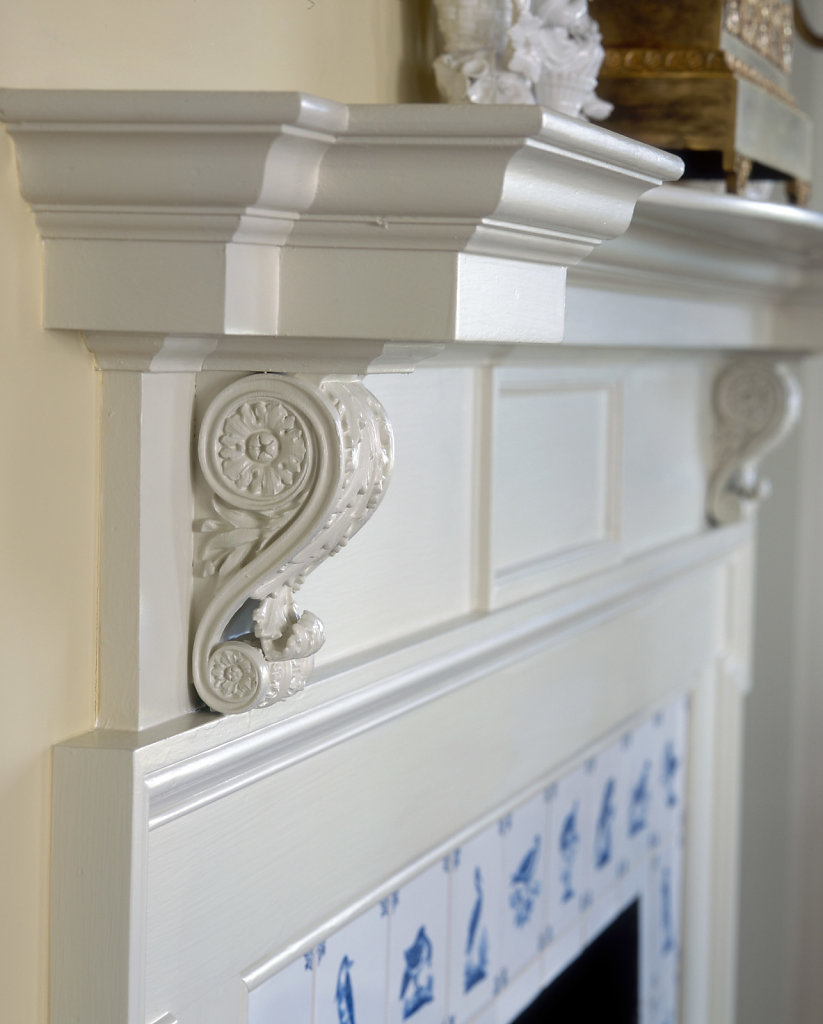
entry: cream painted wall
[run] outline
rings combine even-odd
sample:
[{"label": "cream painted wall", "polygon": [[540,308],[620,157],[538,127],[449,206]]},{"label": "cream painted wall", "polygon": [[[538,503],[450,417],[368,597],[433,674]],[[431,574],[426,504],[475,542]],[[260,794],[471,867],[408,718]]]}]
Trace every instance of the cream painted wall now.
[{"label": "cream painted wall", "polygon": [[78,88],[165,88],[259,90],[267,89],[308,91],[347,102],[387,102],[417,98],[419,55],[426,29],[426,4],[418,0],[215,0],[29,0],[2,0],[0,31],[0,80],[4,86]]},{"label": "cream painted wall", "polygon": [[[45,1024],[48,1012],[48,901],[51,745],[93,727],[95,698],[99,385],[92,361],[80,338],[40,329],[40,247],[32,217],[19,195],[12,147],[6,135],[0,135],[0,416],[2,443],[0,618],[4,632],[2,693],[8,725],[0,749],[0,861],[3,882],[0,898],[0,1019],[18,1024]],[[386,102],[422,98],[426,23],[419,0],[144,0],[0,0],[0,86],[13,87],[299,89],[346,101]]]},{"label": "cream painted wall", "polygon": [[39,327],[40,291],[40,245],[30,213],[19,196],[12,148],[6,136],[0,136],[0,415],[1,534],[0,617],[3,634],[3,669],[1,685],[7,725],[0,748],[0,860],[3,879],[0,918],[0,1014],[6,1021],[39,1022],[46,1020],[47,990],[48,862],[50,805],[50,745],[91,726],[94,712],[97,513],[98,382],[88,353],[77,336],[43,332]]}]

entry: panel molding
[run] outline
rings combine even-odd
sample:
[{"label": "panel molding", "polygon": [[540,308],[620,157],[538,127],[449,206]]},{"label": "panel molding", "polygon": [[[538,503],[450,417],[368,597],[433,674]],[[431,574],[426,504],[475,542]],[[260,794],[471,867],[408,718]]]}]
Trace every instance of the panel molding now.
[{"label": "panel molding", "polygon": [[[481,528],[486,548],[480,558],[488,573],[483,592],[487,607],[495,608],[553,588],[618,562],[620,557],[622,458],[623,435],[621,378],[618,372],[589,369],[586,373],[565,371],[549,373],[532,368],[527,374],[511,369],[493,372],[484,437],[481,447],[489,453],[484,471],[487,481],[478,500],[489,503]],[[596,451],[580,450],[580,440],[575,433],[575,423],[566,422],[567,435],[544,438],[548,449],[556,452],[574,444],[576,466],[564,467],[570,475],[550,481],[540,511],[540,530],[550,548],[507,563],[497,549],[504,536],[523,533],[505,522],[501,502],[502,493],[532,507],[524,495],[506,493],[512,490],[500,477],[504,469],[498,463],[505,401],[540,397],[546,400],[601,395],[607,405]],[[554,492],[575,485],[574,475],[586,474],[602,460],[601,494],[593,502],[576,502],[580,513],[602,523],[597,536],[564,544],[550,518]],[[507,454],[519,465],[530,468],[540,456],[542,433],[536,423]],[[543,403],[541,413],[547,412]]]},{"label": "panel molding", "polygon": [[205,805],[435,700],[557,645],[647,601],[650,594],[706,567],[723,562],[750,537],[748,526],[742,525],[689,539],[600,574],[596,583],[585,581],[511,609],[496,611],[479,622],[470,622],[443,632],[439,637],[380,656],[371,656],[335,673],[333,666],[302,698],[300,714],[219,742],[211,728],[207,747],[180,760],[181,751],[169,752],[172,762],[147,773],[148,829],[158,828]]}]

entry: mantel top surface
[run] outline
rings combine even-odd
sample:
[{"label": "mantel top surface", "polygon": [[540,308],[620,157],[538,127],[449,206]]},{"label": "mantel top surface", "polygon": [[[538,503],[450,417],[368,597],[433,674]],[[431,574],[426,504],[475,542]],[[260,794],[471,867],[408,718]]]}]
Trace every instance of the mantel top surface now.
[{"label": "mantel top surface", "polygon": [[[21,191],[32,207],[45,245],[45,313],[47,326],[132,336],[258,336],[270,352],[272,339],[381,341],[411,343],[561,341],[565,268],[582,260],[601,242],[627,230],[639,195],[680,174],[680,160],[600,128],[538,107],[351,106],[300,94],[0,90],[0,110],[17,149]],[[153,358],[158,346],[152,341],[141,358]]]},{"label": "mantel top surface", "polygon": [[677,185],[664,187],[646,194],[639,202],[634,220],[638,224],[648,224],[675,233],[697,236],[708,242],[733,247],[761,246],[769,258],[780,261],[815,266],[823,264],[823,214],[793,206],[749,200],[739,196],[721,195]]},{"label": "mantel top surface", "polygon": [[394,141],[414,139],[442,146],[443,141],[510,139],[517,136],[534,137],[621,165],[662,180],[676,179],[682,171],[680,159],[590,123],[532,105],[345,104],[303,93],[109,90],[22,90],[0,89],[0,119],[18,131],[54,131],[90,126],[141,126],[143,130],[210,127],[273,129],[287,125],[356,137]]},{"label": "mantel top surface", "polygon": [[[576,268],[575,279],[638,293],[660,286],[698,297],[703,289],[781,302],[788,293],[811,293],[812,273],[823,261],[823,216],[785,207],[774,207],[660,185],[680,176],[680,159],[601,128],[536,106],[348,105],[299,93],[0,90],[0,113],[16,146],[21,190],[34,212],[45,247],[45,325],[85,331],[103,364],[139,368],[166,362],[171,338],[176,368],[266,369],[285,346],[344,368],[374,368],[384,346],[402,354],[382,368],[407,368],[436,346],[458,341],[486,346],[563,342],[567,268]],[[359,344],[369,353],[351,355]]]}]

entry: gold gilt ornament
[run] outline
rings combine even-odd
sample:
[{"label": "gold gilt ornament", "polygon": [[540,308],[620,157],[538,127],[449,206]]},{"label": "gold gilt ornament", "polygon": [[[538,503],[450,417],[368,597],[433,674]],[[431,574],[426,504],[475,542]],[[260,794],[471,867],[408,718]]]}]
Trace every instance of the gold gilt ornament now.
[{"label": "gold gilt ornament", "polygon": [[789,87],[794,29],[792,6],[788,0],[652,0],[590,0],[591,14],[599,23],[606,52],[597,93],[616,108],[607,125],[614,130],[683,156],[688,177],[725,177],[730,192],[741,192],[750,176],[787,180],[789,198],[803,203],[808,195],[812,155],[811,122],[796,104]]}]

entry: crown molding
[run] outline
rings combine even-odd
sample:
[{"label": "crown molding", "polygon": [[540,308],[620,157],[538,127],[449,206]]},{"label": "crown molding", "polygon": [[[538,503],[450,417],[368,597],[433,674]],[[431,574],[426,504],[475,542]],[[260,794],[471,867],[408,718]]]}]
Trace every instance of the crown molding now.
[{"label": "crown molding", "polygon": [[357,363],[361,372],[384,357],[390,368],[405,368],[426,353],[408,347],[452,342],[562,341],[565,269],[626,229],[640,194],[680,174],[679,160],[609,132],[535,107],[349,106],[299,94],[7,90],[0,92],[0,113],[16,145],[22,193],[33,209],[45,249],[44,317],[48,327],[82,330],[100,359],[150,370],[161,348],[165,370],[170,349],[180,368],[256,369],[284,349],[326,345],[325,368],[352,369],[342,340],[373,344]]},{"label": "crown molding", "polygon": [[[749,200],[738,196],[722,195],[680,185],[668,185],[640,197],[629,231],[603,245],[584,265],[575,268],[569,282],[576,285],[613,286],[651,292],[656,290],[764,303],[776,303],[790,297],[795,301],[813,303],[819,299],[823,265],[823,214],[789,205]],[[814,338],[803,338],[799,347],[816,347]]]}]

